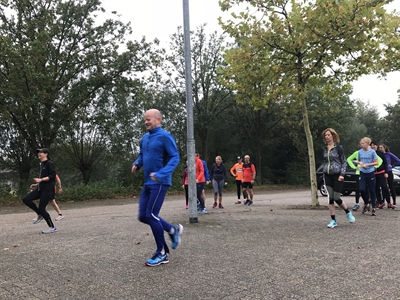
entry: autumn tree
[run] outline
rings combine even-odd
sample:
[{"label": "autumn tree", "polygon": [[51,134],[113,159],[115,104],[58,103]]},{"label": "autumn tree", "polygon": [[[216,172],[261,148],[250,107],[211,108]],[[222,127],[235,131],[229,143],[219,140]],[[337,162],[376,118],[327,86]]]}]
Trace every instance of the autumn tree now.
[{"label": "autumn tree", "polygon": [[[253,107],[266,107],[270,99],[280,102],[288,102],[287,110],[301,110],[303,126],[307,142],[312,200],[312,205],[319,205],[317,193],[316,170],[313,140],[307,107],[307,93],[313,86],[324,86],[323,92],[331,98],[339,96],[348,89],[347,83],[356,80],[360,75],[386,71],[381,61],[383,56],[388,55],[386,41],[395,42],[392,38],[398,34],[394,29],[399,22],[398,18],[386,12],[383,6],[390,0],[361,0],[357,1],[349,0],[334,1],[330,0],[305,1],[273,0],[221,0],[220,5],[223,11],[233,10],[234,5],[239,5],[240,13],[232,12],[232,18],[224,21],[220,20],[222,27],[236,42],[236,46],[226,51],[225,58],[228,67],[224,69],[224,84],[232,90],[253,93],[252,102]],[[260,89],[264,91],[261,96],[254,92]],[[397,53],[397,49],[391,49],[390,55]]]}]

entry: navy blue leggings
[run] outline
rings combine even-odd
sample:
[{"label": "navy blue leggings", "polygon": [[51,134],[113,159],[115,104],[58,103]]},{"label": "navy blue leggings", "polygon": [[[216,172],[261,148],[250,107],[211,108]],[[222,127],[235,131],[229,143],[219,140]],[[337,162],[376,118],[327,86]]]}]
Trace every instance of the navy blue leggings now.
[{"label": "navy blue leggings", "polygon": [[[360,176],[359,187],[361,195],[365,204],[365,205],[369,204],[369,197],[370,195],[371,200],[372,208],[376,208],[376,204],[375,183],[375,176],[374,172],[368,173],[366,173],[360,172]],[[367,186],[369,191],[369,196],[368,197]]]},{"label": "navy blue leggings", "polygon": [[139,201],[138,216],[139,221],[149,225],[151,229],[156,242],[157,247],[156,254],[159,254],[164,247],[165,252],[169,254],[169,249],[165,241],[164,235],[164,231],[170,232],[172,225],[162,219],[159,215],[166,193],[169,187],[168,185],[154,184],[156,185],[145,185],[142,190]]}]

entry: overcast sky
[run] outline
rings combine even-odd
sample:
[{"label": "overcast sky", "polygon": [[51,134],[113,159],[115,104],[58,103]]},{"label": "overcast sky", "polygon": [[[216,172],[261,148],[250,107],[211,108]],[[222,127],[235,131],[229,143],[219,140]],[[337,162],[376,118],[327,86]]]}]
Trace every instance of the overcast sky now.
[{"label": "overcast sky", "polygon": [[[107,12],[117,11],[121,18],[125,22],[131,22],[133,30],[133,34],[132,39],[139,40],[142,36],[146,36],[147,41],[157,38],[161,41],[164,47],[167,47],[171,35],[176,32],[178,26],[183,26],[183,13],[182,0],[102,0],[103,6]],[[353,93],[352,98],[361,100],[369,103],[377,108],[381,116],[386,114],[383,104],[387,103],[394,104],[398,101],[398,95],[397,90],[400,90],[400,72],[389,73],[386,80],[381,80],[374,76],[364,76],[357,81],[353,83]],[[218,5],[218,0],[189,0],[190,18],[190,28],[193,30],[203,23],[207,23],[206,31],[209,33],[216,30],[221,32],[217,19],[219,16],[223,15]],[[395,9],[400,12],[400,1],[396,0],[388,6],[389,11]]]}]

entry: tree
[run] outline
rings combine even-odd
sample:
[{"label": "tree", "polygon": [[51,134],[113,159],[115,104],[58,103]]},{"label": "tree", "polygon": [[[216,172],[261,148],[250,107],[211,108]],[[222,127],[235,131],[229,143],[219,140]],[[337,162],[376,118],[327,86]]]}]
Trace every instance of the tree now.
[{"label": "tree", "polygon": [[[194,108],[194,130],[201,143],[198,149],[204,154],[203,157],[207,161],[208,153],[208,139],[211,128],[211,124],[226,110],[234,104],[230,91],[219,82],[218,71],[223,62],[222,53],[222,48],[224,45],[224,37],[215,32],[207,37],[205,30],[205,25],[199,27],[195,33],[191,35],[192,65],[192,85]],[[171,53],[167,55],[165,64],[163,66],[164,71],[167,75],[168,79],[165,84],[171,90],[181,95],[185,95],[185,69],[183,48],[184,42],[182,28],[178,27],[178,32],[172,35],[170,46]],[[185,105],[185,97],[181,97],[182,105]]]},{"label": "tree", "polygon": [[[145,41],[125,42],[125,36],[131,32],[130,25],[115,20],[109,19],[98,25],[95,18],[104,11],[99,0],[72,0],[68,1],[58,0],[13,0],[0,2],[0,117],[6,122],[10,122],[33,152],[38,147],[50,147],[60,130],[74,119],[76,110],[83,110],[97,97],[104,93],[111,92],[120,85],[131,83],[135,75],[147,69],[157,61],[157,55],[151,51],[152,44]],[[124,52],[119,49],[126,48]]]},{"label": "tree", "polygon": [[333,98],[339,96],[348,89],[346,83],[354,81],[361,75],[385,70],[381,62],[384,42],[397,34],[392,30],[395,23],[400,24],[392,15],[387,14],[383,7],[387,0],[361,0],[357,1],[347,0],[336,1],[328,0],[311,1],[265,0],[223,0],[219,2],[223,12],[231,9],[234,5],[246,3],[250,5],[238,14],[232,13],[233,19],[220,22],[224,30],[237,41],[236,47],[226,51],[225,58],[228,67],[224,69],[225,85],[232,90],[247,92],[254,90],[254,82],[259,82],[258,86],[264,90],[262,97],[254,96],[251,103],[255,107],[262,107],[267,105],[269,99],[288,103],[287,107],[289,111],[302,110],[302,123],[306,137],[309,161],[312,204],[319,205],[317,193],[316,169],[313,140],[307,106],[307,93],[313,86],[324,86],[324,94]]}]

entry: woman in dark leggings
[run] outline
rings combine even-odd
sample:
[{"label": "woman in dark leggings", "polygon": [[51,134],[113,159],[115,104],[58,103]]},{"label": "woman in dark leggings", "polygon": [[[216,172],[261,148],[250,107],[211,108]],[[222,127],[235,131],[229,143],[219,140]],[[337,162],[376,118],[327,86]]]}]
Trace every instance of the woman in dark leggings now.
[{"label": "woman in dark leggings", "polygon": [[387,180],[389,187],[390,193],[392,197],[393,201],[393,207],[396,207],[396,193],[394,185],[392,168],[396,165],[400,165],[400,160],[397,156],[390,152],[389,148],[386,144],[383,144],[379,145],[379,150],[383,152],[385,155],[388,167],[388,176]]},{"label": "woman in dark leggings", "polygon": [[[44,218],[49,228],[41,232],[45,234],[56,232],[57,230],[54,225],[49,214],[46,210],[46,207],[51,200],[54,199],[55,195],[54,188],[55,190],[55,181],[56,173],[54,164],[49,156],[49,151],[46,147],[41,149],[37,149],[38,157],[40,161],[40,169],[39,178],[34,178],[35,184],[30,185],[31,192],[23,198],[23,203],[37,213],[38,217],[34,222],[34,224],[38,223]],[[32,201],[40,199],[38,206]]]}]

